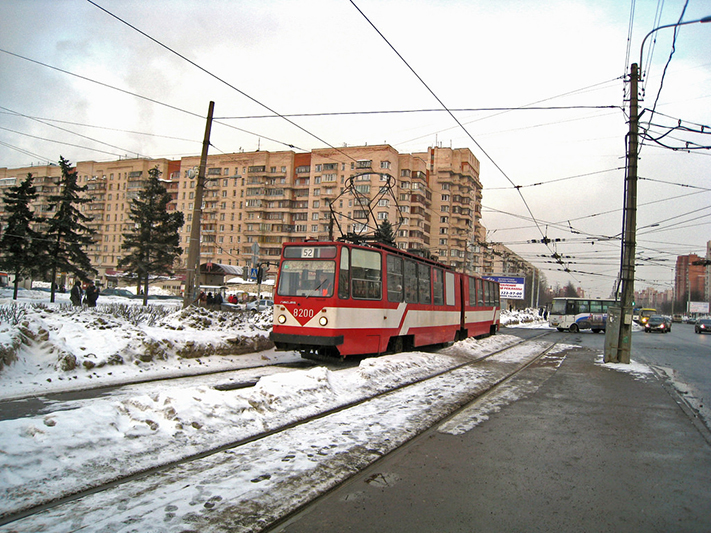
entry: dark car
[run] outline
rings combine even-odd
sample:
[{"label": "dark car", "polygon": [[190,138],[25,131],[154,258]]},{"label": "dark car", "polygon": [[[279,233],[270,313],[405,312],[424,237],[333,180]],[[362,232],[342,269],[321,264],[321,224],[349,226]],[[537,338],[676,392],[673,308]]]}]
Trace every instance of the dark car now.
[{"label": "dark car", "polygon": [[100,294],[106,296],[119,296],[129,298],[134,298],[135,294],[130,291],[125,289],[115,288],[106,288],[101,291]]},{"label": "dark car", "polygon": [[651,315],[645,325],[645,332],[658,331],[664,333],[671,331],[671,326],[672,324],[671,319],[661,315]]},{"label": "dark car", "polygon": [[702,318],[697,321],[695,325],[695,333],[711,333],[711,318]]}]

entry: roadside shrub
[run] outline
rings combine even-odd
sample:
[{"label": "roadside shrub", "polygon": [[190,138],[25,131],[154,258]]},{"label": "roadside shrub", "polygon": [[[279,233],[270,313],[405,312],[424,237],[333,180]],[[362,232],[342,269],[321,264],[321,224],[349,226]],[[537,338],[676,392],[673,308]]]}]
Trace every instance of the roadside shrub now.
[{"label": "roadside shrub", "polygon": [[6,305],[0,306],[0,323],[4,323],[9,324],[14,326],[19,324],[25,316],[26,314],[25,306],[13,304]]}]

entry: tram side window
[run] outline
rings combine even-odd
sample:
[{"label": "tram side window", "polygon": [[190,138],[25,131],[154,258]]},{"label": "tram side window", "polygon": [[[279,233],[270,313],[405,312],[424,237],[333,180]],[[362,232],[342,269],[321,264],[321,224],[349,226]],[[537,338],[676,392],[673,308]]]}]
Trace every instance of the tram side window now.
[{"label": "tram side window", "polygon": [[497,283],[486,280],[483,280],[483,284],[484,294],[483,299],[486,306],[499,307],[499,286]]},{"label": "tram side window", "polygon": [[477,279],[473,277],[468,277],[469,295],[469,305],[476,306],[477,302],[476,295],[476,283]]},{"label": "tram side window", "polygon": [[405,301],[408,303],[417,303],[418,299],[417,282],[417,264],[413,261],[405,260],[404,264],[405,282]]},{"label": "tram side window", "polygon": [[484,293],[483,288],[484,284],[482,279],[478,279],[476,280],[477,290],[477,304],[480,308],[484,306]]},{"label": "tram side window", "polygon": [[344,246],[341,250],[341,254],[338,285],[338,296],[342,299],[348,299],[350,291],[350,279],[349,256],[349,249]]},{"label": "tram side window", "polygon": [[433,301],[434,305],[444,305],[444,283],[443,270],[434,267],[433,272],[432,284],[433,292]]},{"label": "tram side window", "polygon": [[352,251],[351,273],[352,291],[353,298],[374,300],[381,299],[382,295],[382,273],[381,254],[377,252],[355,248]]},{"label": "tram side window", "polygon": [[417,267],[418,289],[418,299],[420,304],[431,304],[431,267],[418,262]]},{"label": "tram side window", "polygon": [[445,285],[446,305],[451,306],[456,305],[456,301],[455,290],[459,285],[455,281],[455,277],[454,273],[450,272],[445,272]]},{"label": "tram side window", "polygon": [[402,258],[391,255],[387,255],[387,279],[388,301],[395,302],[402,302],[404,293],[403,280],[403,262]]}]

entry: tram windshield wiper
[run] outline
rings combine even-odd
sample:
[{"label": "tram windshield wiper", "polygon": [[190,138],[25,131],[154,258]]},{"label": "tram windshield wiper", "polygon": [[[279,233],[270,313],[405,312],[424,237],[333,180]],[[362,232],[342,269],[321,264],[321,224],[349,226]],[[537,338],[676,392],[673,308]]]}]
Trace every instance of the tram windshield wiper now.
[{"label": "tram windshield wiper", "polygon": [[327,278],[323,279],[319,285],[310,291],[310,294],[307,294],[306,297],[307,298],[314,295],[318,295],[318,292],[321,288],[328,280]]}]

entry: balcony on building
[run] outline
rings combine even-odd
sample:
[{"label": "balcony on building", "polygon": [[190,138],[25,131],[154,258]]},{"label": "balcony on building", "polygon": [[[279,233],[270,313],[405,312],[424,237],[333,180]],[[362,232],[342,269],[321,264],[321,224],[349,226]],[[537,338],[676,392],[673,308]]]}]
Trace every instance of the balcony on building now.
[{"label": "balcony on building", "polygon": [[202,208],[202,213],[205,214],[218,213],[219,209],[217,202],[208,202],[210,203],[205,203]]},{"label": "balcony on building", "polygon": [[86,184],[87,189],[86,190],[91,192],[96,191],[105,191],[106,189],[106,182],[104,181],[92,181]]}]

